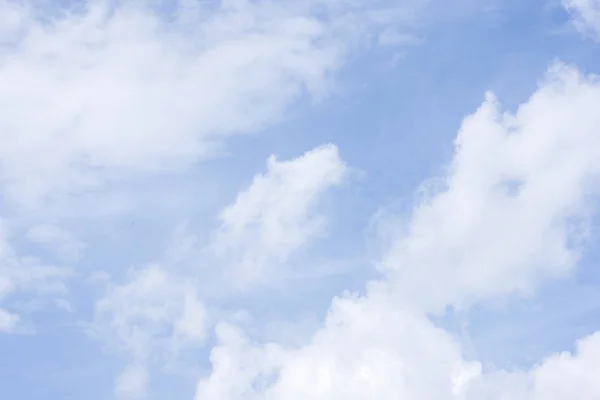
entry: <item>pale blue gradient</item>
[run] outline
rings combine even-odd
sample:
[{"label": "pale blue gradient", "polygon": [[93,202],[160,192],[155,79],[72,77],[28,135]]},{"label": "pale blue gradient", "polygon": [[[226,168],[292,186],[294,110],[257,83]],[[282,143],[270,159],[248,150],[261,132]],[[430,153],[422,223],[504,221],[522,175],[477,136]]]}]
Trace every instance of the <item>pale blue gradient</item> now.
[{"label": "pale blue gradient", "polygon": [[[173,230],[184,221],[200,241],[206,240],[215,225],[214,213],[233,200],[239,189],[248,185],[256,172],[265,170],[265,159],[273,153],[282,159],[292,158],[318,145],[329,142],[337,144],[346,163],[357,170],[347,183],[329,193],[324,206],[332,221],[328,236],[312,246],[294,263],[335,266],[333,273],[306,279],[306,284],[286,286],[285,290],[270,289],[254,295],[216,300],[216,304],[244,306],[261,321],[320,321],[333,297],[347,289],[361,291],[366,280],[377,277],[367,239],[371,218],[382,208],[404,213],[410,211],[414,191],[423,180],[437,175],[452,156],[452,141],[463,118],[479,106],[486,90],[492,90],[509,110],[514,108],[534,91],[538,79],[554,59],[575,64],[584,71],[600,73],[600,48],[565,28],[568,17],[562,8],[549,6],[547,1],[511,1],[486,11],[474,1],[452,14],[450,4],[433,10],[431,20],[422,21],[419,28],[420,43],[406,49],[404,55],[395,61],[396,49],[374,49],[351,61],[336,80],[337,94],[317,104],[301,104],[291,109],[286,119],[259,134],[227,140],[219,156],[201,163],[183,175],[159,177],[122,190],[140,192],[142,201],[128,217],[108,221],[86,233],[88,248],[77,269],[81,274],[69,280],[71,311],[42,308],[29,316],[36,335],[0,335],[0,385],[4,399],[106,400],[113,397],[113,382],[125,361],[85,334],[85,325],[93,316],[93,303],[102,293],[101,287],[84,279],[92,270],[109,270],[118,280],[128,268],[159,259],[168,245]],[[470,352],[482,361],[499,367],[527,367],[550,353],[569,349],[575,340],[600,328],[599,273],[600,248],[593,245],[586,252],[580,271],[571,281],[555,283],[543,289],[533,300],[509,301],[494,308],[479,308],[461,316],[447,315],[438,322],[463,336]],[[160,373],[151,379],[151,399],[193,399],[194,370],[187,376],[176,371],[171,374]],[[19,247],[30,254],[49,257],[28,243],[20,243]],[[188,359],[207,360],[207,350],[187,355]],[[86,221],[68,221],[76,231]],[[10,303],[27,302],[29,298],[15,296]]]}]

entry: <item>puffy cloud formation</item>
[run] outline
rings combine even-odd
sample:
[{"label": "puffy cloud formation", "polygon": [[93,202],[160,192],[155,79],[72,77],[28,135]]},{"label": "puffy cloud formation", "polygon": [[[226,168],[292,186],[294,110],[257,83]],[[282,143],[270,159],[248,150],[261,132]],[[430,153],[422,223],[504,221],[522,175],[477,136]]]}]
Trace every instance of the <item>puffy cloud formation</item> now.
[{"label": "puffy cloud formation", "polygon": [[[220,213],[220,224],[208,249],[216,254],[219,261],[217,275],[222,275],[227,283],[218,280],[219,289],[226,290],[230,285],[235,289],[251,290],[258,281],[268,280],[268,275],[274,273],[283,274],[288,260],[300,247],[324,232],[325,219],[314,213],[318,202],[328,189],[340,183],[346,173],[346,167],[339,157],[337,148],[331,144],[314,149],[295,159],[278,162],[274,156],[269,158],[267,173],[255,177],[250,187],[240,192],[235,202]],[[115,391],[118,396],[124,398],[141,396],[146,392],[151,367],[166,359],[176,361],[181,350],[198,348],[203,343],[210,318],[196,287],[206,276],[194,277],[167,263],[132,270],[124,284],[109,283],[105,295],[97,302],[92,333],[112,348],[128,355],[131,362],[117,380]],[[167,252],[174,263],[184,257],[189,248],[181,243],[195,244],[193,238],[184,238],[184,232],[179,231],[173,247]]]},{"label": "puffy cloud formation", "polygon": [[514,292],[531,293],[546,279],[565,275],[575,267],[586,233],[590,215],[590,199],[599,190],[600,161],[595,150],[600,144],[598,130],[600,115],[590,111],[594,104],[600,104],[600,84],[595,76],[585,77],[572,67],[559,64],[552,67],[538,91],[513,114],[504,112],[490,93],[477,112],[465,119],[456,139],[456,153],[446,175],[425,199],[414,210],[405,232],[397,241],[384,261],[384,268],[393,281],[399,295],[430,311],[439,311],[448,305],[461,307],[496,296],[503,296]]},{"label": "puffy cloud formation", "polygon": [[212,351],[213,373],[199,383],[196,399],[321,399],[339,398],[350,399],[441,399],[460,398],[466,381],[479,370],[479,366],[462,361],[460,345],[444,331],[435,327],[422,315],[406,312],[390,301],[389,297],[375,290],[366,297],[348,297],[334,300],[324,325],[304,347],[289,349],[273,344],[258,346],[250,341],[241,333],[230,326],[219,326],[216,331],[221,344]]},{"label": "puffy cloud formation", "polygon": [[588,337],[579,340],[574,353],[565,352],[551,356],[527,372],[499,372],[493,373],[473,385],[469,398],[478,399],[483,398],[497,400],[505,399],[526,400],[556,400],[575,397],[584,400],[591,400],[597,398],[600,393],[600,385],[596,377],[600,371],[600,364],[598,356],[600,355],[600,333],[596,333]]},{"label": "puffy cloud formation", "polygon": [[235,281],[235,286],[244,287],[262,279],[267,279],[274,269],[278,270],[294,252],[314,238],[324,233],[326,220],[322,216],[314,215],[314,209],[325,192],[333,186],[339,185],[346,174],[346,167],[339,157],[337,148],[331,144],[314,149],[295,159],[287,161],[279,161],[273,156],[269,158],[266,173],[255,177],[250,187],[240,193],[234,203],[224,209],[220,214],[221,226],[215,235],[215,239],[212,245],[213,251],[231,265],[227,270],[228,279]]},{"label": "puffy cloud formation", "polygon": [[[0,0],[0,156],[0,184],[3,200],[1,218],[12,219],[24,214],[27,221],[19,220],[18,236],[68,262],[78,262],[87,244],[61,227],[59,219],[71,212],[69,198],[84,194],[105,194],[114,185],[161,172],[181,171],[213,153],[227,136],[252,133],[285,117],[288,107],[298,99],[320,100],[329,93],[330,86],[349,54],[391,26],[400,31],[410,26],[412,13],[422,2],[417,0],[391,7],[379,1],[367,5],[360,1],[192,1],[155,2],[96,0],[59,3],[36,0],[18,1]],[[291,254],[324,232],[324,219],[313,213],[318,200],[329,187],[340,184],[346,172],[334,146],[323,146],[293,161],[269,160],[269,169],[223,213],[213,249],[228,251],[224,263],[236,271],[241,281],[254,279],[271,263],[284,263]],[[146,388],[154,360],[165,359],[158,353],[173,352],[186,345],[200,343],[204,333],[205,309],[191,281],[162,265],[135,270],[120,284],[110,283],[105,296],[97,301],[92,332],[129,357],[130,364],[117,381],[116,392],[121,396],[140,395]],[[0,244],[0,301],[19,293],[43,293],[65,289],[62,282],[67,270],[48,266],[31,257],[18,255],[4,235]],[[18,313],[1,308],[0,330],[15,331],[21,317]],[[98,206],[111,208],[100,199]],[[234,221],[240,214],[248,219]],[[95,214],[95,206],[85,212]]]},{"label": "puffy cloud formation", "polygon": [[256,344],[234,327],[220,325],[216,331],[221,344],[212,351],[213,372],[198,384],[196,399],[331,399],[499,399],[594,398],[600,396],[600,388],[593,379],[598,366],[594,356],[600,349],[596,336],[580,341],[577,355],[557,355],[525,373],[485,372],[477,361],[465,359],[460,343],[448,333],[432,325],[427,316],[428,311],[440,311],[447,306],[466,307],[494,297],[533,292],[543,281],[567,274],[575,267],[584,235],[580,232],[590,214],[592,197],[598,189],[600,164],[596,149],[600,143],[600,115],[589,111],[600,103],[600,85],[596,76],[583,76],[574,68],[559,64],[552,67],[539,89],[514,113],[503,112],[491,94],[474,114],[465,119],[457,137],[455,154],[441,185],[416,206],[404,230],[395,241],[381,265],[387,279],[369,285],[366,295],[335,298],[324,324],[304,346],[287,348],[274,343]]}]

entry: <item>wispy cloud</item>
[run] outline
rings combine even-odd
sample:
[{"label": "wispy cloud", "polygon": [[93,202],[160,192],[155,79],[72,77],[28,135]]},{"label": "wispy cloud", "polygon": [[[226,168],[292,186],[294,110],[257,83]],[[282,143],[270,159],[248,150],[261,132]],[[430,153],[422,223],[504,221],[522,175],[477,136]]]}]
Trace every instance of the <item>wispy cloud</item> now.
[{"label": "wispy cloud", "polygon": [[326,225],[325,218],[313,212],[321,197],[332,187],[340,184],[347,174],[347,168],[339,156],[337,148],[332,145],[326,145],[312,150],[295,159],[287,161],[279,161],[273,156],[268,159],[267,173],[255,176],[250,187],[239,193],[235,202],[223,210],[220,215],[221,225],[216,233],[211,247],[224,267],[229,280],[240,288],[269,278],[273,273],[272,269],[284,264],[293,253],[306,244],[325,233]]},{"label": "wispy cloud", "polygon": [[562,3],[566,9],[570,12],[573,17],[573,21],[578,30],[583,34],[591,37],[596,40],[600,40],[600,1],[596,0],[562,0]]},{"label": "wispy cloud", "polygon": [[[89,1],[65,10],[34,1],[16,2],[3,0],[1,4],[7,32],[3,36],[8,42],[1,47],[0,104],[5,111],[0,118],[3,145],[0,154],[1,176],[5,195],[18,204],[31,206],[62,196],[100,188],[111,182],[130,178],[144,172],[178,169],[209,155],[224,137],[254,131],[284,117],[288,106],[305,95],[318,98],[327,94],[335,72],[341,68],[348,53],[370,34],[397,22],[392,11],[386,19],[377,4],[368,7],[357,1],[259,2],[241,1],[206,4],[199,2],[174,2],[171,14],[159,13],[152,3]],[[415,7],[411,1],[398,10]]]},{"label": "wispy cloud", "polygon": [[32,331],[28,327],[22,324],[23,320],[16,309],[11,311],[5,307],[14,307],[12,300],[13,296],[25,294],[38,298],[62,299],[67,293],[66,279],[73,274],[67,267],[48,264],[35,257],[21,255],[13,246],[9,228],[0,221],[0,321],[1,331],[7,332]]},{"label": "wispy cloud", "polygon": [[98,300],[95,306],[95,319],[90,328],[91,335],[106,343],[112,350],[125,355],[130,359],[129,364],[118,378],[115,387],[115,393],[120,397],[135,397],[144,395],[147,388],[149,369],[155,365],[166,363],[180,351],[202,345],[206,337],[208,314],[193,285],[159,265],[151,265],[147,267],[132,271],[127,281],[121,284],[110,283],[104,296]]}]

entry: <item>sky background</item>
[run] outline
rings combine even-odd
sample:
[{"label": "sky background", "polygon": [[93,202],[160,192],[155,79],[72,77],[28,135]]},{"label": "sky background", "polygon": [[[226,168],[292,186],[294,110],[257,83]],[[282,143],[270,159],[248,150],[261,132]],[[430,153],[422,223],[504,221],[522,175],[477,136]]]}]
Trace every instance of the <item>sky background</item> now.
[{"label": "sky background", "polygon": [[597,197],[600,178],[600,85],[594,74],[600,74],[600,3],[596,0],[327,1],[162,0],[148,2],[0,0],[0,391],[5,399],[384,399],[591,399],[600,397],[600,388],[593,378],[600,370],[600,297]]}]

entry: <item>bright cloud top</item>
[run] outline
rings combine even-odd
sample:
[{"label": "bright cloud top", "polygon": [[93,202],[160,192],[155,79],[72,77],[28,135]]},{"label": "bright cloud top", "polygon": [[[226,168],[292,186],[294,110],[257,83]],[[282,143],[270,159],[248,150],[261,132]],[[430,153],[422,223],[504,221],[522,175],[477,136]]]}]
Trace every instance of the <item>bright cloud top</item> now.
[{"label": "bright cloud top", "polygon": [[439,192],[432,188],[433,193],[417,206],[406,228],[406,235],[400,238],[384,262],[386,269],[396,284],[400,295],[431,311],[441,311],[446,305],[465,306],[491,297],[507,295],[514,292],[531,293],[547,278],[563,276],[575,267],[589,224],[591,198],[599,189],[600,160],[594,150],[600,145],[598,130],[600,114],[588,112],[600,99],[600,85],[596,76],[583,77],[574,68],[558,64],[552,67],[538,91],[513,114],[503,112],[491,93],[476,113],[466,118],[456,140],[456,154],[448,169],[448,175],[438,184],[443,187]]}]

